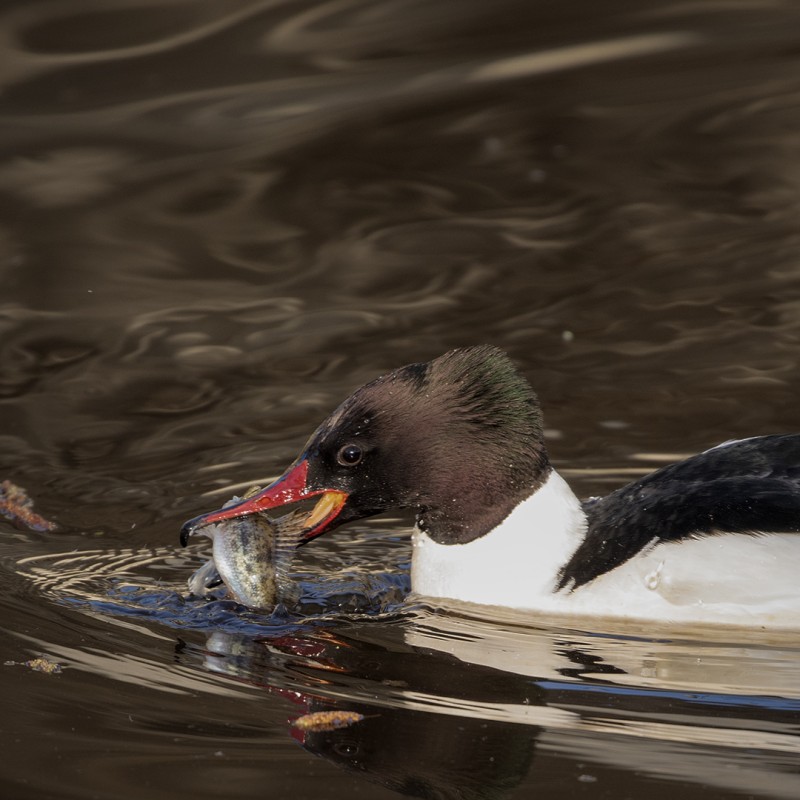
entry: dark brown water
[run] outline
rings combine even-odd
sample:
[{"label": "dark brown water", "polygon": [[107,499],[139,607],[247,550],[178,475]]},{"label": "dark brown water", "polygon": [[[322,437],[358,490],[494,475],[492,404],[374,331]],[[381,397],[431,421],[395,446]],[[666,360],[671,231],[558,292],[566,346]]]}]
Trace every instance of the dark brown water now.
[{"label": "dark brown water", "polygon": [[[365,2],[5,2],[0,17],[0,477],[24,486],[60,531],[42,534],[0,520],[2,663],[43,655],[64,666],[61,674],[43,675],[17,663],[2,665],[0,796],[12,798],[491,798],[800,798],[800,646],[795,638],[712,631],[572,631],[522,617],[479,622],[405,603],[409,552],[407,520],[381,519],[340,531],[304,550],[296,565],[304,594],[300,610],[271,616],[185,598],[185,580],[204,558],[204,543],[178,547],[180,522],[281,471],[317,423],[356,386],[382,371],[466,344],[490,341],[507,349],[536,386],[545,407],[552,457],[581,495],[600,493],[649,468],[731,437],[800,429],[800,6],[787,2]],[[300,734],[289,722],[309,710],[358,710],[366,719],[347,730]]]}]

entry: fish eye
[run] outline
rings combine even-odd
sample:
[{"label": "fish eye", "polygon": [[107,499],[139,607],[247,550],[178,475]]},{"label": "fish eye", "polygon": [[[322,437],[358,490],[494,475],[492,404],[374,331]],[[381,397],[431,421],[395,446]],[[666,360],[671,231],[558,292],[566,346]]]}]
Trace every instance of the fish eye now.
[{"label": "fish eye", "polygon": [[337,460],[340,465],[347,466],[353,466],[359,463],[363,457],[363,453],[361,448],[354,444],[349,444],[342,447],[339,451],[337,456]]}]

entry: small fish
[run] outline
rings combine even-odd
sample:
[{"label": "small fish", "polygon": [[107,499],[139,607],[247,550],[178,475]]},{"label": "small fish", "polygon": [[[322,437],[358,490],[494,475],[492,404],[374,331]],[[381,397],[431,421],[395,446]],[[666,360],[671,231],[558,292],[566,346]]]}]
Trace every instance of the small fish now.
[{"label": "small fish", "polygon": [[[230,596],[238,602],[255,609],[270,610],[285,598],[291,583],[288,574],[288,568],[305,527],[306,513],[294,512],[273,520],[262,514],[254,514],[206,526],[197,531],[208,535],[213,541],[213,558],[192,575],[188,583],[190,592],[197,595],[205,595],[209,589],[224,582]],[[244,500],[261,490],[255,487],[246,494]],[[240,498],[234,497],[225,507],[241,502]]]}]

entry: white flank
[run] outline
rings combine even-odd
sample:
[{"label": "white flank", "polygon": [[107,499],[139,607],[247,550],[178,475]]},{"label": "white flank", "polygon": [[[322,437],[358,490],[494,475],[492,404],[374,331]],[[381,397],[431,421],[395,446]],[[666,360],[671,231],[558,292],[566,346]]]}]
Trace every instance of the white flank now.
[{"label": "white flank", "polygon": [[422,532],[415,532],[412,565],[412,588],[419,596],[581,617],[585,616],[800,629],[800,591],[797,574],[800,558],[800,534],[719,534],[660,544],[639,554],[617,568],[572,592],[554,592],[558,573],[585,535],[586,521],[579,502],[562,478],[554,470],[542,488],[515,508],[502,524],[485,536],[465,545],[439,545]]}]

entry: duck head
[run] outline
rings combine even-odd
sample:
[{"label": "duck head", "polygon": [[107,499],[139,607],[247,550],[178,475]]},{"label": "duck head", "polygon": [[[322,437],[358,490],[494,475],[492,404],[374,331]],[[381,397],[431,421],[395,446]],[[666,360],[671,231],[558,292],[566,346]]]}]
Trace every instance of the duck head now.
[{"label": "duck head", "polygon": [[487,533],[545,481],[550,468],[543,440],[540,408],[533,390],[501,350],[484,345],[451,351],[431,361],[404,366],[359,388],[315,431],[294,463],[270,486],[244,502],[191,519],[181,529],[182,544],[198,528],[224,520],[275,509],[310,498],[318,498],[306,521],[303,543],[341,525],[393,509],[414,509],[418,527],[440,543],[452,544],[469,542]]}]

